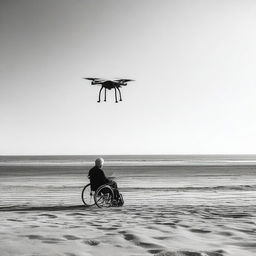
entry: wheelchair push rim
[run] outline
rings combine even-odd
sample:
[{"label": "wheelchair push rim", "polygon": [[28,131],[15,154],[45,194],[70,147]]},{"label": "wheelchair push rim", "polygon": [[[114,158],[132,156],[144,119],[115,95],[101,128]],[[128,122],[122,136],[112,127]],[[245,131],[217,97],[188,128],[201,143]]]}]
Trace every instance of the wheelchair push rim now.
[{"label": "wheelchair push rim", "polygon": [[95,205],[94,197],[92,193],[91,194],[91,190],[90,183],[85,186],[84,187],[81,194],[82,202],[83,200],[84,205],[89,206]]},{"label": "wheelchair push rim", "polygon": [[110,186],[106,185],[101,185],[97,190],[94,195],[94,199],[95,203],[99,208],[106,207],[110,207],[112,206],[112,202],[114,198],[114,194],[113,190]]}]

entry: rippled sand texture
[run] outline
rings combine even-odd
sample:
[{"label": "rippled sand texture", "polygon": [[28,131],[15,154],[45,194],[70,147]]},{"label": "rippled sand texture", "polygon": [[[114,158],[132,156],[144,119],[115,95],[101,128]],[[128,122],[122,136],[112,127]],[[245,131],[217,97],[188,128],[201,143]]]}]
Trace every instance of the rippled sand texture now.
[{"label": "rippled sand texture", "polygon": [[34,168],[30,167],[25,167],[0,171],[1,178],[0,183],[1,200],[0,205],[0,256],[38,256],[65,255],[70,256],[95,255],[113,255],[202,256],[251,256],[256,255],[256,192],[255,187],[256,177],[255,168],[216,167],[212,168],[196,167],[138,167],[106,168],[111,176],[115,176],[125,200],[125,205],[121,208],[100,209],[96,207],[86,208],[81,204],[80,193],[83,186],[87,181],[85,168],[41,167]]},{"label": "rippled sand texture", "polygon": [[219,256],[224,255],[249,256],[255,255],[256,251],[256,207],[247,207],[242,210],[237,208],[191,207],[173,207],[127,206],[122,208],[102,209],[75,206],[73,207],[65,207],[61,210],[36,210],[1,212],[1,230],[0,235],[1,255],[62,255],[73,256],[78,255],[133,255],[188,255],[195,256],[200,255]]}]

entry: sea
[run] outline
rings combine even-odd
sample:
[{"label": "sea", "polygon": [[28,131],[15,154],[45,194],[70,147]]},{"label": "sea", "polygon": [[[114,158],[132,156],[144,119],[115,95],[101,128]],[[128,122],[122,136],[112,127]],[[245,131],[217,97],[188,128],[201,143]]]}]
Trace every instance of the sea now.
[{"label": "sea", "polygon": [[[231,156],[215,155],[208,156],[204,155],[199,156],[193,155],[180,156],[166,155],[147,155],[125,156],[102,156],[105,160],[104,169],[107,176],[115,180],[124,196],[126,204],[133,205],[139,204],[170,205],[208,205],[215,206],[220,205],[230,207],[244,207],[256,205],[256,156],[250,155]],[[1,196],[0,209],[13,208],[21,208],[39,206],[52,206],[52,207],[77,205],[81,204],[80,194],[83,187],[89,182],[87,175],[90,168],[94,165],[94,161],[97,156],[0,156],[0,192]]]},{"label": "sea", "polygon": [[[185,216],[192,216],[190,220],[197,223],[194,227],[195,233],[203,231],[196,231],[200,221],[211,230],[220,230],[223,234],[223,241],[218,236],[218,241],[225,243],[221,248],[237,248],[241,255],[256,255],[256,155],[104,155],[105,164],[103,168],[107,176],[115,180],[124,198],[125,203],[123,207],[134,209],[138,206],[150,209],[159,209],[164,212],[168,209],[173,211],[173,215]],[[81,193],[84,186],[89,182],[87,175],[90,168],[94,165],[95,155],[85,156],[0,156],[0,212],[5,213],[19,211],[48,210],[52,211],[65,210],[74,210],[78,207],[82,207]],[[211,239],[215,239],[213,234]]]}]

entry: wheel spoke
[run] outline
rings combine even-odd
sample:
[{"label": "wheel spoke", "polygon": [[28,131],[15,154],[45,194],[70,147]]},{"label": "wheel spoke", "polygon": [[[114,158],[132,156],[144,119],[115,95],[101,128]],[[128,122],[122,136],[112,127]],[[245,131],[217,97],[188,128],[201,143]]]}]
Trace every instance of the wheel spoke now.
[{"label": "wheel spoke", "polygon": [[99,196],[101,197],[97,198],[96,202],[99,203],[101,202],[99,201],[103,199],[103,203],[104,201],[104,197],[103,196]]},{"label": "wheel spoke", "polygon": [[104,185],[99,188],[98,189],[95,194],[95,202],[98,207],[110,207],[112,205],[113,193],[112,189],[108,186]]}]

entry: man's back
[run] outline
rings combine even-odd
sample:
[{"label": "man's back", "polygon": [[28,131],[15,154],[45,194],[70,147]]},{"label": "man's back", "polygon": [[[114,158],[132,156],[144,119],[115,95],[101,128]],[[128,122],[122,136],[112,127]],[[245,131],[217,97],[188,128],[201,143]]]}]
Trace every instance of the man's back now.
[{"label": "man's back", "polygon": [[109,181],[106,177],[103,171],[103,170],[96,166],[92,168],[91,168],[89,172],[88,176],[90,180],[91,185],[91,189],[92,191],[96,191],[98,187],[99,187],[104,184],[107,184]]}]

